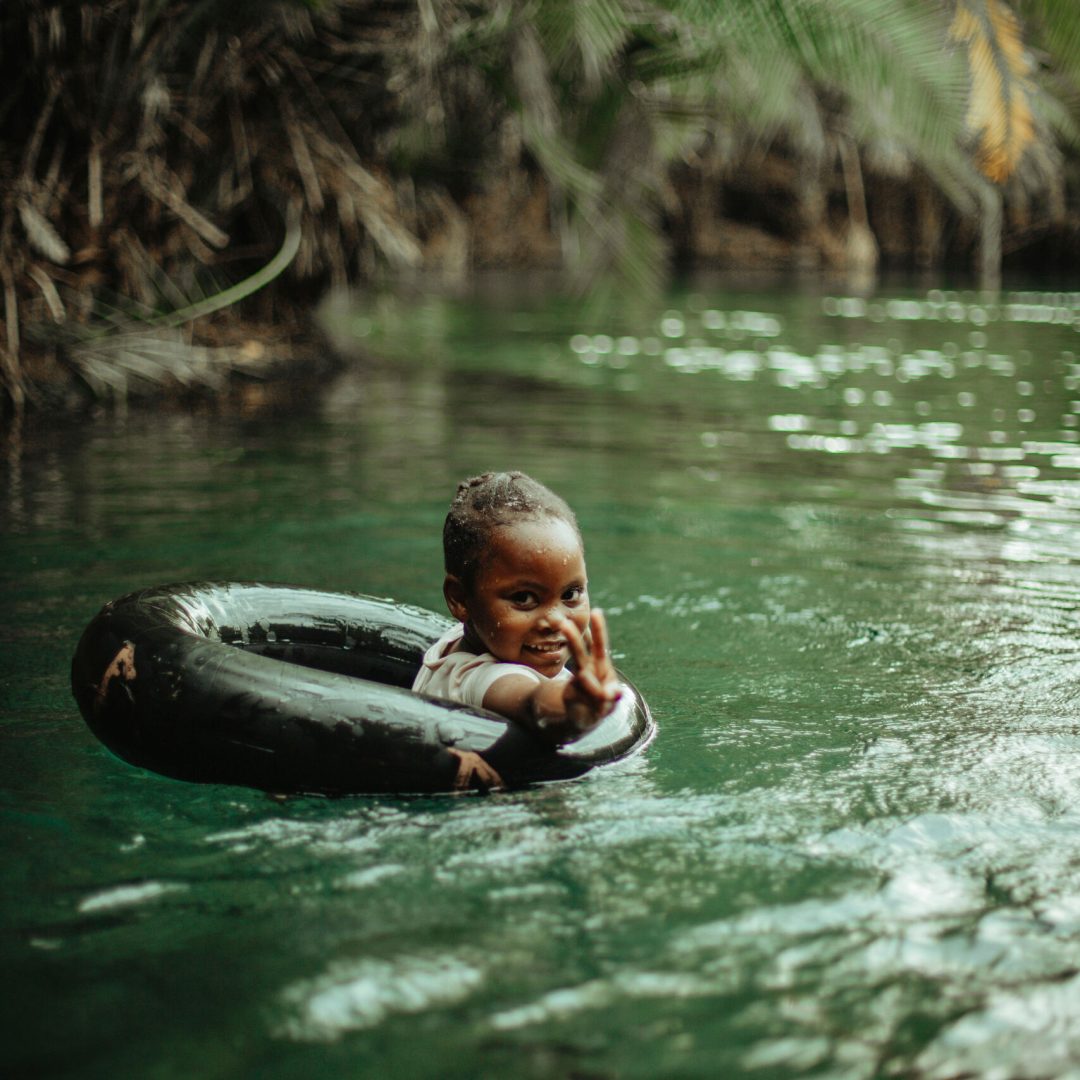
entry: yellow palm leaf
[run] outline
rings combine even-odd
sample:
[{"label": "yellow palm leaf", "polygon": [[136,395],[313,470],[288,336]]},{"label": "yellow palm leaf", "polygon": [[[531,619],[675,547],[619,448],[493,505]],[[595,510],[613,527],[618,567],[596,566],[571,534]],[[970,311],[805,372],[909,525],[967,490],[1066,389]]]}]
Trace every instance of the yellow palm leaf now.
[{"label": "yellow palm leaf", "polygon": [[1035,127],[1030,105],[1034,87],[1030,77],[1030,64],[1024,47],[1019,20],[1001,0],[959,0],[950,30],[950,37],[966,47],[971,78],[967,125],[977,137],[976,157],[979,168],[991,180],[1000,184],[1015,170],[1025,150],[1035,140]]}]

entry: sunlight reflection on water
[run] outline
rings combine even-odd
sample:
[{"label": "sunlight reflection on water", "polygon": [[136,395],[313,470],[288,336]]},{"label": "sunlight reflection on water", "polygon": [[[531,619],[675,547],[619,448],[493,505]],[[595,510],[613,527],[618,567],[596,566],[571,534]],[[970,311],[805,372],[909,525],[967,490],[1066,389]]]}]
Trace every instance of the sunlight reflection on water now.
[{"label": "sunlight reflection on water", "polygon": [[[8,489],[6,531],[20,575],[8,577],[13,709],[5,778],[12,811],[9,917],[28,943],[16,956],[24,995],[72,1016],[71,1045],[119,1071],[157,1046],[194,1045],[235,1075],[282,1059],[277,1074],[349,1075],[374,1061],[383,1075],[621,1075],[1033,1076],[1066,1075],[1080,1056],[1080,822],[1075,809],[1080,783],[1080,366],[1075,359],[1080,293],[1017,293],[1002,298],[941,291],[885,298],[692,295],[602,323],[544,308],[502,316],[432,299],[408,328],[423,340],[399,361],[352,366],[332,379],[312,415],[126,421],[32,448]],[[616,654],[657,712],[661,735],[646,754],[572,783],[479,798],[269,802],[259,794],[168,783],[109,758],[72,719],[64,668],[79,622],[120,591],[181,576],[258,577],[380,593],[427,606],[439,605],[438,529],[455,481],[491,464],[526,467],[565,493],[578,511],[589,548],[590,590],[609,615]],[[364,341],[378,349],[379,318],[361,314]]]}]

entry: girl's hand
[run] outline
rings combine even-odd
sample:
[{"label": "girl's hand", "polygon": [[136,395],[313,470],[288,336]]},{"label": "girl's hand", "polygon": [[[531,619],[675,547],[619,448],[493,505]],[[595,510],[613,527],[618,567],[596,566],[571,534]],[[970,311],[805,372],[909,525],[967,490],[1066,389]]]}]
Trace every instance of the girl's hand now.
[{"label": "girl's hand", "polygon": [[588,731],[612,711],[622,693],[609,654],[606,622],[601,611],[595,609],[590,616],[589,634],[591,643],[591,651],[575,624],[568,620],[563,621],[559,629],[566,637],[575,661],[576,671],[567,684],[563,696],[567,719],[572,727],[580,733]]},{"label": "girl's hand", "polygon": [[575,740],[594,727],[611,712],[622,693],[609,655],[606,623],[601,612],[593,611],[587,633],[592,648],[573,622],[562,620],[557,628],[567,640],[576,668],[569,680],[541,678],[539,682],[521,675],[506,675],[496,680],[486,692],[483,702],[484,707],[525,724],[544,740],[556,746]]}]

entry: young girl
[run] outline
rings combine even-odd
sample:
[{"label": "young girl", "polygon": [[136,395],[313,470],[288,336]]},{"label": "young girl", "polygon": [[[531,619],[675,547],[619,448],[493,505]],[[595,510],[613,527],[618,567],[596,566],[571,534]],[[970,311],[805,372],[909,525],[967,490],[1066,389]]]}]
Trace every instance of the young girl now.
[{"label": "young girl", "polygon": [[[606,626],[601,611],[590,612],[582,538],[574,514],[561,498],[522,472],[486,473],[460,483],[444,524],[445,600],[457,624],[427,651],[412,690],[488,709],[524,724],[556,745],[577,739],[611,711],[621,692],[608,653]],[[572,657],[575,670],[565,667]]]}]

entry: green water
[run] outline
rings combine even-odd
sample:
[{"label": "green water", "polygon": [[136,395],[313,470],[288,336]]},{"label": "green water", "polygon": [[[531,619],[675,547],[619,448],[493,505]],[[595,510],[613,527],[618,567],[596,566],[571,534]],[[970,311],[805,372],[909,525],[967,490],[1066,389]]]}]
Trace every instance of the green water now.
[{"label": "green water", "polygon": [[[1080,442],[1080,294],[897,293],[865,299],[777,290],[752,296],[717,287],[679,295],[658,308],[590,314],[541,300],[438,302],[339,315],[337,334],[393,362],[359,360],[295,409],[114,416],[8,435],[2,496],[0,668],[4,1075],[107,1077],[1040,1077],[1065,1075],[1080,1062]],[[574,504],[585,532],[593,598],[606,609],[618,659],[652,704],[661,733],[645,754],[572,783],[490,796],[276,801],[248,789],[187,785],[137,770],[110,756],[86,730],[68,694],[67,665],[79,631],[105,600],[140,586],[182,579],[263,579],[362,591],[440,607],[439,524],[456,480],[489,466],[525,468]]]}]

